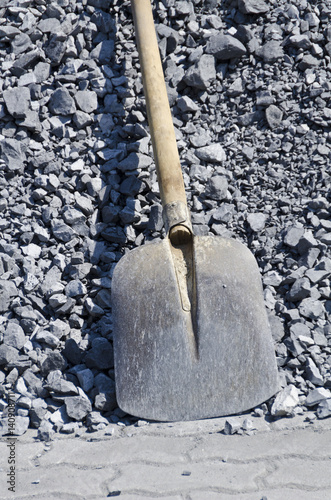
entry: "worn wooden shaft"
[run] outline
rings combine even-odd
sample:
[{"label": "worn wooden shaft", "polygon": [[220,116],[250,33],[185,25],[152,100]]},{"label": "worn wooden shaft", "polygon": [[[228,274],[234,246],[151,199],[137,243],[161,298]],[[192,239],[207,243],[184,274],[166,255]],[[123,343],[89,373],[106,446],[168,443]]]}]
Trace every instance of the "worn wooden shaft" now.
[{"label": "worn wooden shaft", "polygon": [[148,119],[152,140],[161,198],[163,207],[170,203],[179,202],[186,204],[186,197],[172,118],[167,93],[154,24],[150,0],[131,0],[138,48],[146,102]]}]

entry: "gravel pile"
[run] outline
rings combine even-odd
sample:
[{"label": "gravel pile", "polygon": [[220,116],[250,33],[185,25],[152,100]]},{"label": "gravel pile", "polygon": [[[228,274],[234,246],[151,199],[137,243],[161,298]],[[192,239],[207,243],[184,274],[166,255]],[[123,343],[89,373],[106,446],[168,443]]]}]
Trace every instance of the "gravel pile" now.
[{"label": "gravel pile", "polygon": [[[129,2],[117,0],[35,0],[0,0],[0,408],[3,412],[2,426],[5,430],[8,398],[16,396],[16,434],[23,434],[29,425],[39,429],[40,438],[49,440],[55,431],[71,433],[86,427],[91,431],[101,429],[111,423],[133,423],[132,419],[117,408],[113,370],[112,323],[110,296],[113,269],[124,251],[165,236]],[[215,234],[239,239],[253,251],[260,267],[283,389],[274,400],[254,411],[257,416],[269,411],[273,417],[288,416],[314,409],[319,419],[331,416],[331,330],[330,321],[331,227],[330,180],[331,148],[331,6],[325,1],[241,0],[220,2],[216,0],[154,1],[155,19],[195,234]]]}]

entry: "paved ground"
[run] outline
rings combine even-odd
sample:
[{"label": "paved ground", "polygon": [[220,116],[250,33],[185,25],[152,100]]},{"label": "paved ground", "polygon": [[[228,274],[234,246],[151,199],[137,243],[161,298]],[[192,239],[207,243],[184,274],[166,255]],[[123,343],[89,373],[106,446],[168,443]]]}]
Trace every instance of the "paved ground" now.
[{"label": "paved ground", "polygon": [[[58,435],[54,441],[47,443],[36,440],[36,431],[30,430],[18,439],[15,446],[16,462],[15,478],[16,492],[8,491],[7,479],[9,450],[7,439],[0,441],[0,500],[16,498],[20,499],[93,500],[118,497],[124,500],[137,500],[162,498],[166,500],[231,500],[262,500],[331,500],[331,419],[309,423],[304,416],[298,416],[293,419],[282,419],[269,425],[264,418],[251,417],[255,428],[251,435],[223,435],[225,418],[194,422],[178,423],[150,423],[146,425],[125,427],[116,425],[106,430],[91,434],[84,433],[78,437]],[[248,415],[239,417],[243,421]]]}]

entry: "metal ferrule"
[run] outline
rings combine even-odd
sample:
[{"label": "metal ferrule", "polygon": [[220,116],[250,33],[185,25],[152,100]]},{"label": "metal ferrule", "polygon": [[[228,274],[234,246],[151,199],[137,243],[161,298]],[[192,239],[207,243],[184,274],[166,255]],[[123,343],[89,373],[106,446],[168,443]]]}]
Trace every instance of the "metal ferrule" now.
[{"label": "metal ferrule", "polygon": [[174,201],[164,206],[162,214],[163,219],[165,227],[167,233],[175,226],[180,224],[185,226],[192,233],[193,233],[189,210],[184,202],[178,201]]}]

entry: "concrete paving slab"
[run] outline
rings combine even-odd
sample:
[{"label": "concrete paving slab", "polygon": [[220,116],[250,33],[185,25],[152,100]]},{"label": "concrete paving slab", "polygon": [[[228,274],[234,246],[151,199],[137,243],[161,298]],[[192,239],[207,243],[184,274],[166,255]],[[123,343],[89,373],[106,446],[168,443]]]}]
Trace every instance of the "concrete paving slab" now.
[{"label": "concrete paving slab", "polygon": [[199,489],[203,490],[216,488],[228,492],[239,493],[242,491],[256,489],[256,481],[267,473],[266,466],[262,463],[238,464],[223,463],[222,461],[216,462],[205,463],[191,463],[179,466],[175,465],[167,467],[150,466],[143,464],[131,464],[120,468],[120,476],[112,480],[107,481],[108,489],[123,490],[128,493],[138,492],[142,494],[148,495],[152,494],[167,495],[175,493],[188,493],[193,490]]},{"label": "concrete paving slab", "polygon": [[88,466],[92,463],[96,466],[104,466],[119,465],[123,463],[147,463],[168,464],[179,463],[185,461],[185,455],[186,451],[192,449],[194,445],[192,438],[176,438],[175,440],[168,437],[135,436],[135,438],[109,439],[102,442],[89,442],[70,439],[63,441],[56,441],[52,443],[52,452],[44,453],[39,460],[41,466],[46,466],[54,464],[69,464],[79,466]]},{"label": "concrete paving slab", "polygon": [[279,439],[279,434],[272,432],[263,435],[263,440],[260,433],[250,436],[244,435],[240,436],[236,435],[228,436],[220,434],[209,435],[198,438],[196,446],[193,450],[189,452],[189,456],[193,461],[198,460],[213,459],[219,457],[226,460],[237,460],[241,461],[274,459],[279,456],[283,457],[298,456],[303,457],[326,458],[331,457],[331,446],[326,446],[327,442],[331,443],[331,430],[323,432],[317,431],[313,429],[300,429],[295,432],[287,431],[282,434],[284,439]]},{"label": "concrete paving slab", "polygon": [[238,495],[227,494],[220,492],[194,492],[190,493],[190,500],[261,500],[264,496],[268,500],[330,500],[329,491],[324,491],[320,490],[316,491],[310,491],[295,488],[281,489],[274,489],[262,488],[257,491],[250,493],[242,493]]},{"label": "concrete paving slab", "polygon": [[[285,486],[316,489],[331,489],[331,459],[319,460],[315,460],[313,453],[310,458],[303,459],[299,458],[283,459],[276,462],[277,469],[266,477],[266,483],[270,486]],[[325,446],[330,447],[330,442],[325,444]]]},{"label": "concrete paving slab", "polygon": [[[16,466],[22,469],[32,467],[35,465],[34,459],[39,455],[43,453],[45,447],[45,443],[39,441],[31,443],[32,442],[25,443],[21,441],[21,438],[16,440],[15,451]],[[0,469],[6,469],[8,461],[8,449],[7,445],[9,441],[3,440],[0,444]]]},{"label": "concrete paving slab", "polygon": [[310,424],[301,419],[286,419],[278,428],[262,419],[256,419],[269,430],[257,430],[255,435],[241,435],[226,436],[221,432],[223,419],[185,423],[151,423],[137,427],[114,424],[115,433],[111,436],[101,431],[94,433],[84,433],[80,436],[55,435],[55,441],[44,443],[36,440],[37,430],[31,430],[16,440],[16,494],[7,490],[6,478],[8,453],[5,437],[0,444],[0,500],[42,500],[46,498],[57,500],[99,500],[112,497],[127,500],[157,499],[178,500],[260,500],[264,495],[270,500],[329,500],[331,496],[331,418]]},{"label": "concrete paving slab", "polygon": [[[84,497],[91,495],[107,496],[108,492],[103,485],[106,480],[110,481],[116,477],[115,471],[108,467],[105,469],[95,469],[92,463],[90,467],[78,468],[69,464],[49,467],[36,467],[26,470],[17,469],[17,474],[16,491],[19,499],[24,498],[24,495],[37,495],[43,492],[45,500],[49,496],[48,493],[55,495],[60,499],[62,495],[68,495],[72,492],[79,496]],[[5,476],[1,473],[0,484],[0,491],[4,492],[8,491],[5,482]],[[11,498],[8,493],[8,498]]]}]

